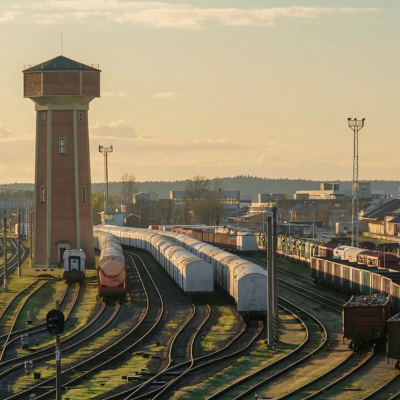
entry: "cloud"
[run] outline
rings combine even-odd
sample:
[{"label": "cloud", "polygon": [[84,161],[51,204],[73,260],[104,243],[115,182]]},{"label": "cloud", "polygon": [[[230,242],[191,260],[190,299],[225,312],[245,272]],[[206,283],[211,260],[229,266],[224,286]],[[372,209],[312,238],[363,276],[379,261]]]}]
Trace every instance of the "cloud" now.
[{"label": "cloud", "polygon": [[13,133],[9,128],[2,124],[0,124],[0,142],[6,143],[9,142],[13,142],[30,140],[34,139],[34,135],[33,134],[19,135],[18,136]]},{"label": "cloud", "polygon": [[174,92],[162,92],[160,93],[155,94],[151,97],[156,98],[174,98],[182,96],[178,93]]},{"label": "cloud", "polygon": [[1,13],[0,11],[0,24],[2,23],[9,22],[15,20],[21,13],[18,11],[11,10]]},{"label": "cloud", "polygon": [[[306,7],[296,6],[253,9],[235,8],[202,8],[190,5],[169,3],[164,2],[105,0],[87,0],[83,1],[71,0],[43,0],[33,2],[24,9],[24,22],[33,22],[41,24],[52,24],[69,21],[91,24],[98,22],[111,21],[118,24],[125,24],[157,28],[188,29],[203,29],[210,24],[215,24],[234,27],[241,26],[275,26],[279,21],[292,20],[309,20],[328,15],[364,13],[377,12],[378,8],[322,7]],[[3,13],[5,21],[13,19],[23,11],[16,11],[10,8],[9,12]],[[2,14],[0,14],[0,22],[2,22]]]},{"label": "cloud", "polygon": [[104,123],[97,123],[90,127],[90,134],[91,138],[99,138],[120,139],[124,138],[135,139],[138,137],[135,131],[134,127],[131,126],[125,123],[123,119],[120,120],[109,123],[110,124]]},{"label": "cloud", "polygon": [[2,124],[0,124],[0,138],[2,138],[7,137],[11,135],[11,130]]},{"label": "cloud", "polygon": [[128,97],[128,94],[124,92],[110,92],[106,91],[101,93],[101,97],[117,97],[124,98]]}]

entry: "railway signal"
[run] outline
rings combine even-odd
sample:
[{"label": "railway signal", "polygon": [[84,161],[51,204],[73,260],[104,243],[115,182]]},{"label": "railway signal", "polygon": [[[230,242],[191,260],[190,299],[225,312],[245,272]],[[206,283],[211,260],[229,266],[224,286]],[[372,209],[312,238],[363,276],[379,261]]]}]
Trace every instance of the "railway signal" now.
[{"label": "railway signal", "polygon": [[48,332],[56,337],[55,349],[56,359],[56,400],[61,400],[61,360],[60,339],[60,335],[64,330],[64,324],[65,320],[64,315],[59,309],[59,303],[60,302],[56,301],[56,309],[49,311],[46,317],[46,321],[47,327]]},{"label": "railway signal", "polygon": [[61,334],[64,330],[64,314],[59,310],[53,310],[49,311],[46,317],[47,329],[49,333],[55,336]]}]

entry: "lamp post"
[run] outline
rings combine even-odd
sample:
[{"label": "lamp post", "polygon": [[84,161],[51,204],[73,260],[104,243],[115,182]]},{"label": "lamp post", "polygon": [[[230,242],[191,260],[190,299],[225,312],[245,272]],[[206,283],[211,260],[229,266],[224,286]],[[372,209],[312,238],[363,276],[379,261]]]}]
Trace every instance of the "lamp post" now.
[{"label": "lamp post", "polygon": [[315,237],[315,202],[310,203],[312,204],[313,208],[313,217],[312,230],[313,240]]},{"label": "lamp post", "polygon": [[353,173],[352,196],[352,246],[357,247],[359,246],[359,225],[358,221],[359,217],[359,191],[358,193],[359,186],[358,169],[359,165],[358,138],[358,133],[364,126],[365,117],[360,120],[348,118],[348,126],[353,130],[354,134],[353,162]]},{"label": "lamp post", "polygon": [[113,146],[111,145],[110,147],[106,147],[99,145],[99,152],[103,154],[104,158],[104,177],[105,191],[105,195],[104,204],[105,212],[108,212],[108,154],[112,152],[113,152]]},{"label": "lamp post", "polygon": [[4,292],[8,291],[7,271],[7,223],[6,210],[4,210],[4,215],[3,213],[4,219],[3,218],[4,230],[4,234],[3,232],[4,238],[3,236],[4,242],[3,248],[4,254]]}]

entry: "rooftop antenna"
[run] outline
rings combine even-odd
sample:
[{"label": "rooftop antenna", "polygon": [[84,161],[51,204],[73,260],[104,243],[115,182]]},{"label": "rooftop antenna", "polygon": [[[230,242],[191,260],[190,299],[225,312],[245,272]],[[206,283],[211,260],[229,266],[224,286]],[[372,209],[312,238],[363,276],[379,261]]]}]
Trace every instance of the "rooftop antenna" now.
[{"label": "rooftop antenna", "polygon": [[61,55],[63,55],[63,33],[61,30]]}]

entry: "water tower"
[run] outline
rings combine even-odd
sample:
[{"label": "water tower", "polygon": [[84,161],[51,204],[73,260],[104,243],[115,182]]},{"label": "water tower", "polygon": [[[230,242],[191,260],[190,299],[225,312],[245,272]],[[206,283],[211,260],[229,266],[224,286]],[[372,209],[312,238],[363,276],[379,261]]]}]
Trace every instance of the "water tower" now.
[{"label": "water tower", "polygon": [[100,69],[60,56],[24,70],[24,97],[29,98],[35,102],[36,119],[35,186],[35,207],[33,228],[34,234],[32,253],[33,257],[32,266],[38,268],[53,267],[62,262],[62,255],[66,248],[82,249],[86,252],[87,264],[94,264],[92,225],[91,185],[88,118],[89,103],[95,98],[100,96]]}]

